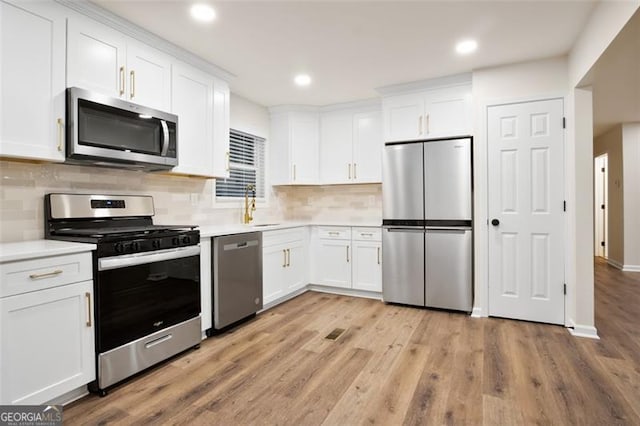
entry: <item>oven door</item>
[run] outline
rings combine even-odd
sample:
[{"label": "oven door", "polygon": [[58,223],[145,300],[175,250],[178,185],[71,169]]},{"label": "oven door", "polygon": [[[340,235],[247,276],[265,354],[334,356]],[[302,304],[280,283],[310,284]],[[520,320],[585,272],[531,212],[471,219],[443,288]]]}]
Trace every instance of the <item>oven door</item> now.
[{"label": "oven door", "polygon": [[179,248],[97,259],[96,300],[96,352],[102,353],[168,327],[198,316],[200,312],[200,246],[189,246]]}]

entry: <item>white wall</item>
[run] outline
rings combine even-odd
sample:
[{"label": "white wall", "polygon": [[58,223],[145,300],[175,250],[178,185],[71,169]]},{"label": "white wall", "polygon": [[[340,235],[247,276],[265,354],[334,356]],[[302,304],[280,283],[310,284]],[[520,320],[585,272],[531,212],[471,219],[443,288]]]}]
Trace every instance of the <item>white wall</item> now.
[{"label": "white wall", "polygon": [[581,34],[574,45],[569,55],[569,82],[572,87],[576,87],[631,17],[640,6],[640,2],[636,0],[629,1],[600,1],[594,9]]},{"label": "white wall", "polygon": [[230,105],[230,127],[235,129],[267,139],[269,136],[270,120],[267,108],[237,95],[231,92]]},{"label": "white wall", "polygon": [[477,70],[472,75],[474,111],[474,165],[475,181],[474,194],[475,210],[474,214],[475,232],[475,298],[474,315],[488,316],[488,239],[487,210],[488,190],[486,122],[488,106],[501,103],[536,99],[564,97],[568,92],[567,69],[567,57],[560,57],[537,61]]},{"label": "white wall", "polygon": [[628,271],[636,271],[640,272],[640,123],[624,123],[622,126],[622,148],[624,183],[623,182],[624,200],[624,263],[623,270]]}]

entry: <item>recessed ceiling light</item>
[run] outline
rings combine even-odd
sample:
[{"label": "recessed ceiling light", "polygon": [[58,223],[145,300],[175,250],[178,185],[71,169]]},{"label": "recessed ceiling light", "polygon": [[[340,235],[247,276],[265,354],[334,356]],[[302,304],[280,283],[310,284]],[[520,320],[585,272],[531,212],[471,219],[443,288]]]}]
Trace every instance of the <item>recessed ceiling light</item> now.
[{"label": "recessed ceiling light", "polygon": [[306,86],[310,85],[311,81],[311,77],[309,75],[305,74],[300,74],[295,77],[294,81],[296,85],[301,86]]},{"label": "recessed ceiling light", "polygon": [[199,21],[205,22],[209,22],[215,19],[216,13],[214,9],[210,6],[206,4],[200,3],[192,6],[190,11],[193,18]]},{"label": "recessed ceiling light", "polygon": [[468,54],[474,52],[477,48],[478,45],[476,41],[471,39],[467,39],[469,40],[464,40],[456,44],[456,52],[462,55]]}]

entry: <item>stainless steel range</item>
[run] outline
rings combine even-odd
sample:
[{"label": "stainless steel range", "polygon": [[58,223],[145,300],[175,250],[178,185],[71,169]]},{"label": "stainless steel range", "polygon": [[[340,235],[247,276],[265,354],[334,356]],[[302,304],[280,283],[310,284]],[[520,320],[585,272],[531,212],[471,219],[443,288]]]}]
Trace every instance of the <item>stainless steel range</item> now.
[{"label": "stainless steel range", "polygon": [[182,225],[170,226],[153,224],[154,207],[152,196],[138,196],[60,194],[47,194],[45,198],[45,232],[48,239],[95,243],[98,247],[93,256],[96,336],[96,382],[89,385],[89,389],[104,396],[107,388],[155,364],[192,347],[197,347],[201,341],[200,268],[199,232],[196,226]]}]

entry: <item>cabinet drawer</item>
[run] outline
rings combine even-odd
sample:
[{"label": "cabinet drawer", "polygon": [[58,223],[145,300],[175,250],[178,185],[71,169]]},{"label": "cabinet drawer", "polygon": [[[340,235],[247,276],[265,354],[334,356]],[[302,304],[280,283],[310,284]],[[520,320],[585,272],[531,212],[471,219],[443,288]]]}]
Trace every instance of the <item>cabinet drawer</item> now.
[{"label": "cabinet drawer", "polygon": [[341,240],[345,239],[350,240],[351,238],[351,227],[318,227],[318,237],[322,239],[337,239]]},{"label": "cabinet drawer", "polygon": [[0,264],[0,297],[5,297],[88,280],[92,280],[92,257],[91,252],[59,256],[12,262]]},{"label": "cabinet drawer", "polygon": [[352,227],[352,234],[353,240],[360,241],[381,241],[381,228],[367,227],[368,228],[360,227]]},{"label": "cabinet drawer", "polygon": [[262,247],[269,247],[282,244],[285,244],[297,241],[305,241],[307,233],[306,231],[306,227],[301,227],[297,228],[292,228],[280,230],[266,231],[262,231]]}]

